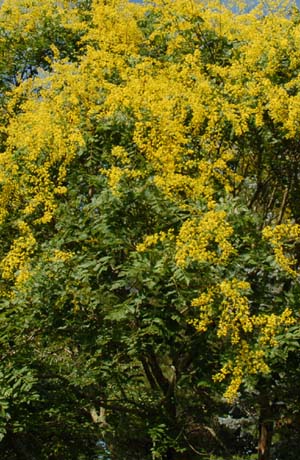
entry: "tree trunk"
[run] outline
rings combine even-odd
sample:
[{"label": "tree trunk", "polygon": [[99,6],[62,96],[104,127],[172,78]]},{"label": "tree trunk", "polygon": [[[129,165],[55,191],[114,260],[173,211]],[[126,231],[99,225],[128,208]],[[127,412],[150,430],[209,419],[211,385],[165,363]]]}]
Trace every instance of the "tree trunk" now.
[{"label": "tree trunk", "polygon": [[258,452],[258,460],[271,460],[270,454],[273,432],[273,424],[274,426],[272,408],[269,401],[266,397],[261,403],[260,411],[259,426]]}]

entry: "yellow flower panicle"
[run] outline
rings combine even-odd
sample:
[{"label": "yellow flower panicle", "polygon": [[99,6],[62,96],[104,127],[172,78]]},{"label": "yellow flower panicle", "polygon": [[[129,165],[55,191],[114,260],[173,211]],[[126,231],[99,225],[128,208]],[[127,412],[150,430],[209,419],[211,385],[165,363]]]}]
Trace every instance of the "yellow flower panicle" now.
[{"label": "yellow flower panicle", "polygon": [[151,235],[147,235],[142,242],[136,245],[136,250],[139,252],[144,252],[148,249],[155,246],[160,242],[164,242],[166,240],[171,241],[174,239],[174,235],[172,229],[167,232],[161,231],[157,233]]},{"label": "yellow flower panicle", "polygon": [[204,214],[202,218],[196,219],[190,219],[183,223],[176,241],[176,261],[179,266],[186,266],[191,262],[224,264],[234,252],[234,249],[228,238],[233,235],[233,229],[226,220],[226,213],[223,211],[212,210]]},{"label": "yellow flower panicle", "polygon": [[300,224],[289,223],[278,225],[273,228],[268,226],[263,229],[263,237],[267,240],[269,240],[273,248],[276,261],[281,268],[292,276],[294,277],[299,276],[297,272],[294,268],[297,263],[295,257],[288,254],[287,247],[296,243],[300,241]]},{"label": "yellow flower panicle", "polygon": [[36,241],[28,225],[23,221],[19,221],[18,226],[20,235],[15,239],[8,253],[1,261],[0,265],[1,275],[3,279],[15,281],[16,286],[21,286],[31,275],[31,259],[36,247]]},{"label": "yellow flower panicle", "polygon": [[[235,360],[229,360],[213,378],[219,382],[229,378],[229,384],[224,395],[230,401],[236,398],[239,389],[245,377],[252,374],[267,374],[270,370],[266,360],[266,350],[277,345],[276,336],[279,330],[291,326],[296,321],[291,310],[287,308],[280,314],[269,314],[251,315],[249,300],[245,294],[249,293],[250,286],[248,282],[233,279],[222,281],[219,285],[211,287],[193,300],[192,305],[199,309],[199,317],[191,321],[198,332],[205,332],[211,324],[215,324],[217,337],[230,340]],[[257,344],[252,346],[244,339],[253,332],[258,335]]]},{"label": "yellow flower panicle", "polygon": [[229,377],[230,382],[223,396],[232,403],[237,396],[238,391],[243,381],[245,376],[253,374],[267,374],[271,371],[265,360],[265,354],[263,350],[255,349],[251,349],[248,343],[244,340],[242,340],[237,348],[236,356],[234,361],[230,360],[223,366],[219,373],[215,374],[213,378],[215,382],[220,382]]},{"label": "yellow flower panicle", "polygon": [[60,262],[65,262],[69,260],[73,257],[73,253],[69,251],[65,251],[57,249],[56,248],[53,252],[52,260]]}]

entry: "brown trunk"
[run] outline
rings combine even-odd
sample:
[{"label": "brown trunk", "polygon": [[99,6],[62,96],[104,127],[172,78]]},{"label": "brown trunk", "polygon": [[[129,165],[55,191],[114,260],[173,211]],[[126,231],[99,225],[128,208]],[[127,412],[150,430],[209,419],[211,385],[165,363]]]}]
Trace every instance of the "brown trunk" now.
[{"label": "brown trunk", "polygon": [[272,408],[268,400],[266,398],[261,404],[259,424],[259,429],[258,452],[258,460],[271,460],[270,454],[273,432],[273,419]]}]

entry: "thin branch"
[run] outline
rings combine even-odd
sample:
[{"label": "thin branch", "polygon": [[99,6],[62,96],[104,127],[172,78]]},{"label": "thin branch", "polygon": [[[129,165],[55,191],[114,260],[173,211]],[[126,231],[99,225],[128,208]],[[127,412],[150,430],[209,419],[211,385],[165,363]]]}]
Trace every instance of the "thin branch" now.
[{"label": "thin branch", "polygon": [[278,218],[277,223],[277,225],[281,224],[286,208],[288,196],[289,190],[288,186],[285,190],[282,201]]},{"label": "thin branch", "polygon": [[183,435],[185,440],[192,451],[197,455],[202,457],[208,455],[203,453],[202,453],[197,450],[190,442],[186,436],[185,434]]}]

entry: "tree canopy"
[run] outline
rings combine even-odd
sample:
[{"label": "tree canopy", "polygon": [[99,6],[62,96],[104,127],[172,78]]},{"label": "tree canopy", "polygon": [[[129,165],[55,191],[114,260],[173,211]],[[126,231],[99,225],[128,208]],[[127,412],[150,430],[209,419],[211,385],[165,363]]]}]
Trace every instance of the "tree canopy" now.
[{"label": "tree canopy", "polygon": [[5,0],[0,8],[1,100],[0,211],[1,248],[0,253],[1,323],[0,453],[2,459],[105,459],[170,460],[223,457],[258,455],[259,460],[299,458],[299,343],[300,187],[299,156],[300,134],[300,14],[289,1],[228,6],[215,2],[165,0],[138,6],[125,0],[65,1]]}]

